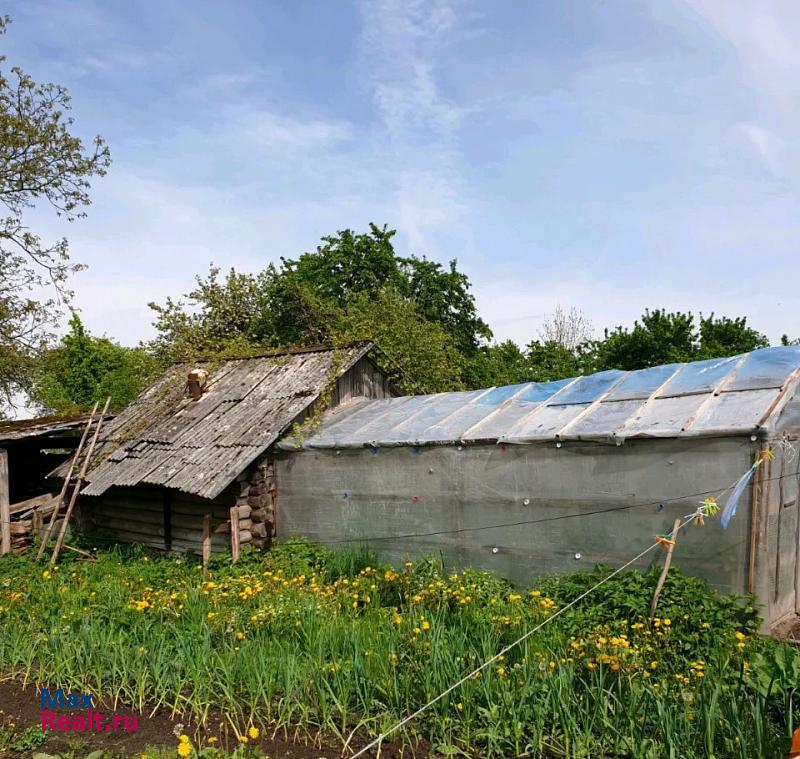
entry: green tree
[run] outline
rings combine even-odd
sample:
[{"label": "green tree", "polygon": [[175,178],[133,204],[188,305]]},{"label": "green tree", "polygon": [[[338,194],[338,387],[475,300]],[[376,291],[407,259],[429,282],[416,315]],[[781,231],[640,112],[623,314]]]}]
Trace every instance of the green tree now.
[{"label": "green tree", "polygon": [[456,390],[463,389],[462,376],[463,359],[453,342],[452,337],[441,324],[422,318],[413,303],[401,297],[393,289],[385,289],[372,296],[362,293],[351,298],[347,307],[338,316],[335,331],[335,341],[344,344],[371,340],[377,345],[376,361],[402,392],[410,394]]},{"label": "green tree", "polygon": [[194,289],[184,296],[187,300],[168,298],[163,306],[153,302],[148,305],[157,314],[154,322],[158,335],[149,347],[162,364],[203,356],[242,353],[258,346],[273,346],[275,342],[269,326],[266,333],[263,328],[263,298],[273,275],[271,269],[259,275],[251,275],[230,269],[223,279],[219,278],[221,269],[212,265],[206,278],[196,276]]},{"label": "green tree", "polygon": [[731,318],[725,317],[715,318],[713,313],[708,317],[700,316],[698,358],[713,358],[730,356],[769,346],[769,342],[766,336],[747,326],[747,317]]},{"label": "green tree", "polygon": [[[5,208],[5,217],[0,217],[0,396],[8,403],[16,391],[26,387],[33,358],[51,339],[51,326],[60,314],[60,308],[72,297],[67,285],[70,274],[80,267],[70,262],[67,239],[46,242],[26,225],[25,213],[40,205],[51,207],[57,215],[71,222],[85,215],[84,209],[89,205],[90,178],[104,175],[110,163],[110,154],[102,138],[96,137],[89,149],[72,133],[73,119],[67,115],[71,107],[67,90],[58,84],[39,84],[17,67],[4,71],[5,56],[0,56],[0,201]],[[6,33],[10,18],[0,18],[0,34]],[[41,297],[48,287],[53,297]]]},{"label": "green tree", "polygon": [[119,410],[136,397],[160,369],[155,358],[142,348],[125,348],[105,337],[94,337],[87,332],[78,315],[72,314],[69,331],[56,346],[45,351],[35,360],[30,391],[30,399],[43,410],[61,413],[73,413],[90,409],[95,402],[103,403],[107,397],[111,397],[111,410]]},{"label": "green tree", "polygon": [[255,276],[231,270],[224,279],[213,266],[207,278],[197,277],[195,289],[186,295],[186,301],[168,299],[164,305],[152,304],[158,336],[151,346],[162,360],[213,353],[238,353],[276,347],[339,344],[356,340],[373,340],[379,345],[382,368],[397,375],[399,384],[412,392],[430,392],[460,388],[469,358],[478,354],[482,341],[492,335],[487,326],[478,316],[467,277],[458,271],[454,261],[447,268],[424,258],[397,256],[393,246],[394,231],[371,224],[369,232],[361,235],[347,229],[325,238],[315,252],[305,253],[295,260],[282,259],[279,267],[271,266]]},{"label": "green tree", "polygon": [[707,317],[700,316],[698,329],[693,314],[656,309],[646,311],[630,330],[619,326],[612,331],[606,330],[604,339],[590,344],[585,349],[590,358],[588,362],[595,370],[613,368],[630,370],[675,362],[685,362],[708,358],[725,357],[768,346],[768,338],[747,326],[746,317],[732,318],[724,317],[716,318],[713,313]]},{"label": "green tree", "polygon": [[530,369],[528,378],[532,381],[550,381],[575,376],[592,371],[591,356],[588,361],[582,345],[571,350],[562,344],[553,340],[535,341],[528,344],[526,355]]},{"label": "green tree", "polygon": [[527,354],[511,339],[500,343],[482,346],[469,358],[465,373],[468,377],[467,385],[471,388],[481,388],[496,385],[508,385],[531,381],[531,367]]},{"label": "green tree", "polygon": [[656,309],[652,311],[646,310],[640,320],[635,321],[633,328],[629,329],[619,326],[612,330],[606,330],[604,339],[593,343],[593,362],[596,369],[618,368],[628,370],[644,368],[657,365],[692,360],[697,352],[697,335],[692,314]]},{"label": "green tree", "polygon": [[[272,319],[271,329],[266,318],[261,326],[263,332],[271,332],[278,341],[293,343],[306,339],[308,303],[347,310],[350,300],[358,295],[374,296],[387,290],[412,303],[420,317],[441,326],[448,332],[457,348],[465,355],[475,351],[482,342],[492,337],[489,327],[478,315],[468,278],[458,270],[453,260],[446,269],[439,263],[415,256],[401,257],[396,252],[392,241],[397,231],[371,224],[368,232],[359,234],[347,229],[323,238],[316,251],[304,253],[297,260],[283,259],[279,270],[268,270],[270,282],[266,290],[265,307]],[[314,339],[325,335],[316,333],[320,325],[316,322],[312,331]]]}]

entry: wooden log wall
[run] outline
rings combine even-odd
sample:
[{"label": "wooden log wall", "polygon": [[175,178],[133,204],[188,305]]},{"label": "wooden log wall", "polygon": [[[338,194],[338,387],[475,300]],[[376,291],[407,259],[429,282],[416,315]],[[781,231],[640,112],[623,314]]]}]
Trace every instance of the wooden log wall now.
[{"label": "wooden log wall", "polygon": [[82,497],[81,502],[81,519],[86,529],[92,530],[104,537],[122,542],[137,543],[156,549],[203,554],[203,518],[210,513],[211,551],[218,553],[227,551],[229,546],[229,509],[234,501],[233,492],[230,488],[212,501],[178,491],[151,486],[113,487],[100,497]]},{"label": "wooden log wall", "polygon": [[275,482],[273,456],[268,452],[244,472],[239,475],[235,484],[237,495],[235,504],[238,508],[239,524],[239,542],[242,548],[248,545],[257,548],[268,549],[275,534],[275,501],[277,490]]}]

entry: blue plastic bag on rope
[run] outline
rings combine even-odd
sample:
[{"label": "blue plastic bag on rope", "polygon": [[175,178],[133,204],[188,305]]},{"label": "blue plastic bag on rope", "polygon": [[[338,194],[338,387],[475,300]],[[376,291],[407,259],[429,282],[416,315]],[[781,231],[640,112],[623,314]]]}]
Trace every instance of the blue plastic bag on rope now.
[{"label": "blue plastic bag on rope", "polygon": [[721,517],[721,523],[723,528],[727,528],[731,519],[735,516],[739,502],[758,465],[757,462],[738,480],[723,510]]}]

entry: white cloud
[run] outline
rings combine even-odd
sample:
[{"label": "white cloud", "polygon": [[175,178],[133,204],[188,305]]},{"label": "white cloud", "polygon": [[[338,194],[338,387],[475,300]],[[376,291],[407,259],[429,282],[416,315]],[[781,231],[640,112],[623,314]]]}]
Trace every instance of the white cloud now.
[{"label": "white cloud", "polygon": [[783,171],[782,155],[784,146],[783,140],[769,130],[758,124],[752,123],[743,123],[739,125],[739,130],[766,168],[775,175],[780,175]]},{"label": "white cloud", "polygon": [[240,134],[249,144],[261,149],[284,148],[302,150],[311,150],[323,148],[331,148],[336,143],[348,138],[351,133],[349,125],[339,121],[328,121],[313,118],[305,121],[288,117],[284,117],[265,111],[254,111],[246,114],[239,126]]},{"label": "white cloud", "polygon": [[780,108],[793,111],[798,108],[798,75],[800,71],[800,49],[796,43],[800,33],[800,4],[793,0],[773,0],[767,3],[757,0],[685,0],[687,6],[705,18],[722,38],[735,47],[744,66],[744,73],[759,93],[769,98]]},{"label": "white cloud", "polygon": [[383,153],[405,235],[414,249],[434,250],[446,240],[453,246],[469,245],[470,234],[466,216],[458,133],[465,110],[443,93],[437,70],[446,49],[461,32],[459,4],[445,0],[426,2],[422,0],[380,0],[360,3],[363,26],[360,41],[360,71],[374,100],[386,148]]}]

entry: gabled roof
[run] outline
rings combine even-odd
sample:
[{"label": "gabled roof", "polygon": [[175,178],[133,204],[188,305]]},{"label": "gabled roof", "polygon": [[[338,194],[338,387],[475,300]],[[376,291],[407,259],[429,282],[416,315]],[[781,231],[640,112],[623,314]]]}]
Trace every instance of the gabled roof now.
[{"label": "gabled roof", "polygon": [[[112,486],[131,486],[143,483],[168,487],[213,499],[282,434],[302,412],[315,402],[332,376],[340,376],[369,351],[372,345],[340,350],[312,349],[248,358],[174,366],[127,407],[102,432],[97,465],[88,474],[89,483],[81,493],[98,496]],[[195,401],[186,393],[187,373],[194,368],[204,368],[209,374],[202,396]]]},{"label": "gabled roof", "polygon": [[[629,372],[614,370],[554,382],[530,383],[472,391],[396,398],[348,404],[327,414],[324,423],[302,443],[306,448],[340,448],[480,442],[531,443],[558,440],[583,440],[620,441],[626,438],[712,436],[754,433],[774,426],[779,413],[796,392],[800,370],[800,345],[761,349],[730,358],[667,365]],[[295,442],[287,439],[280,446],[290,448]]]}]

